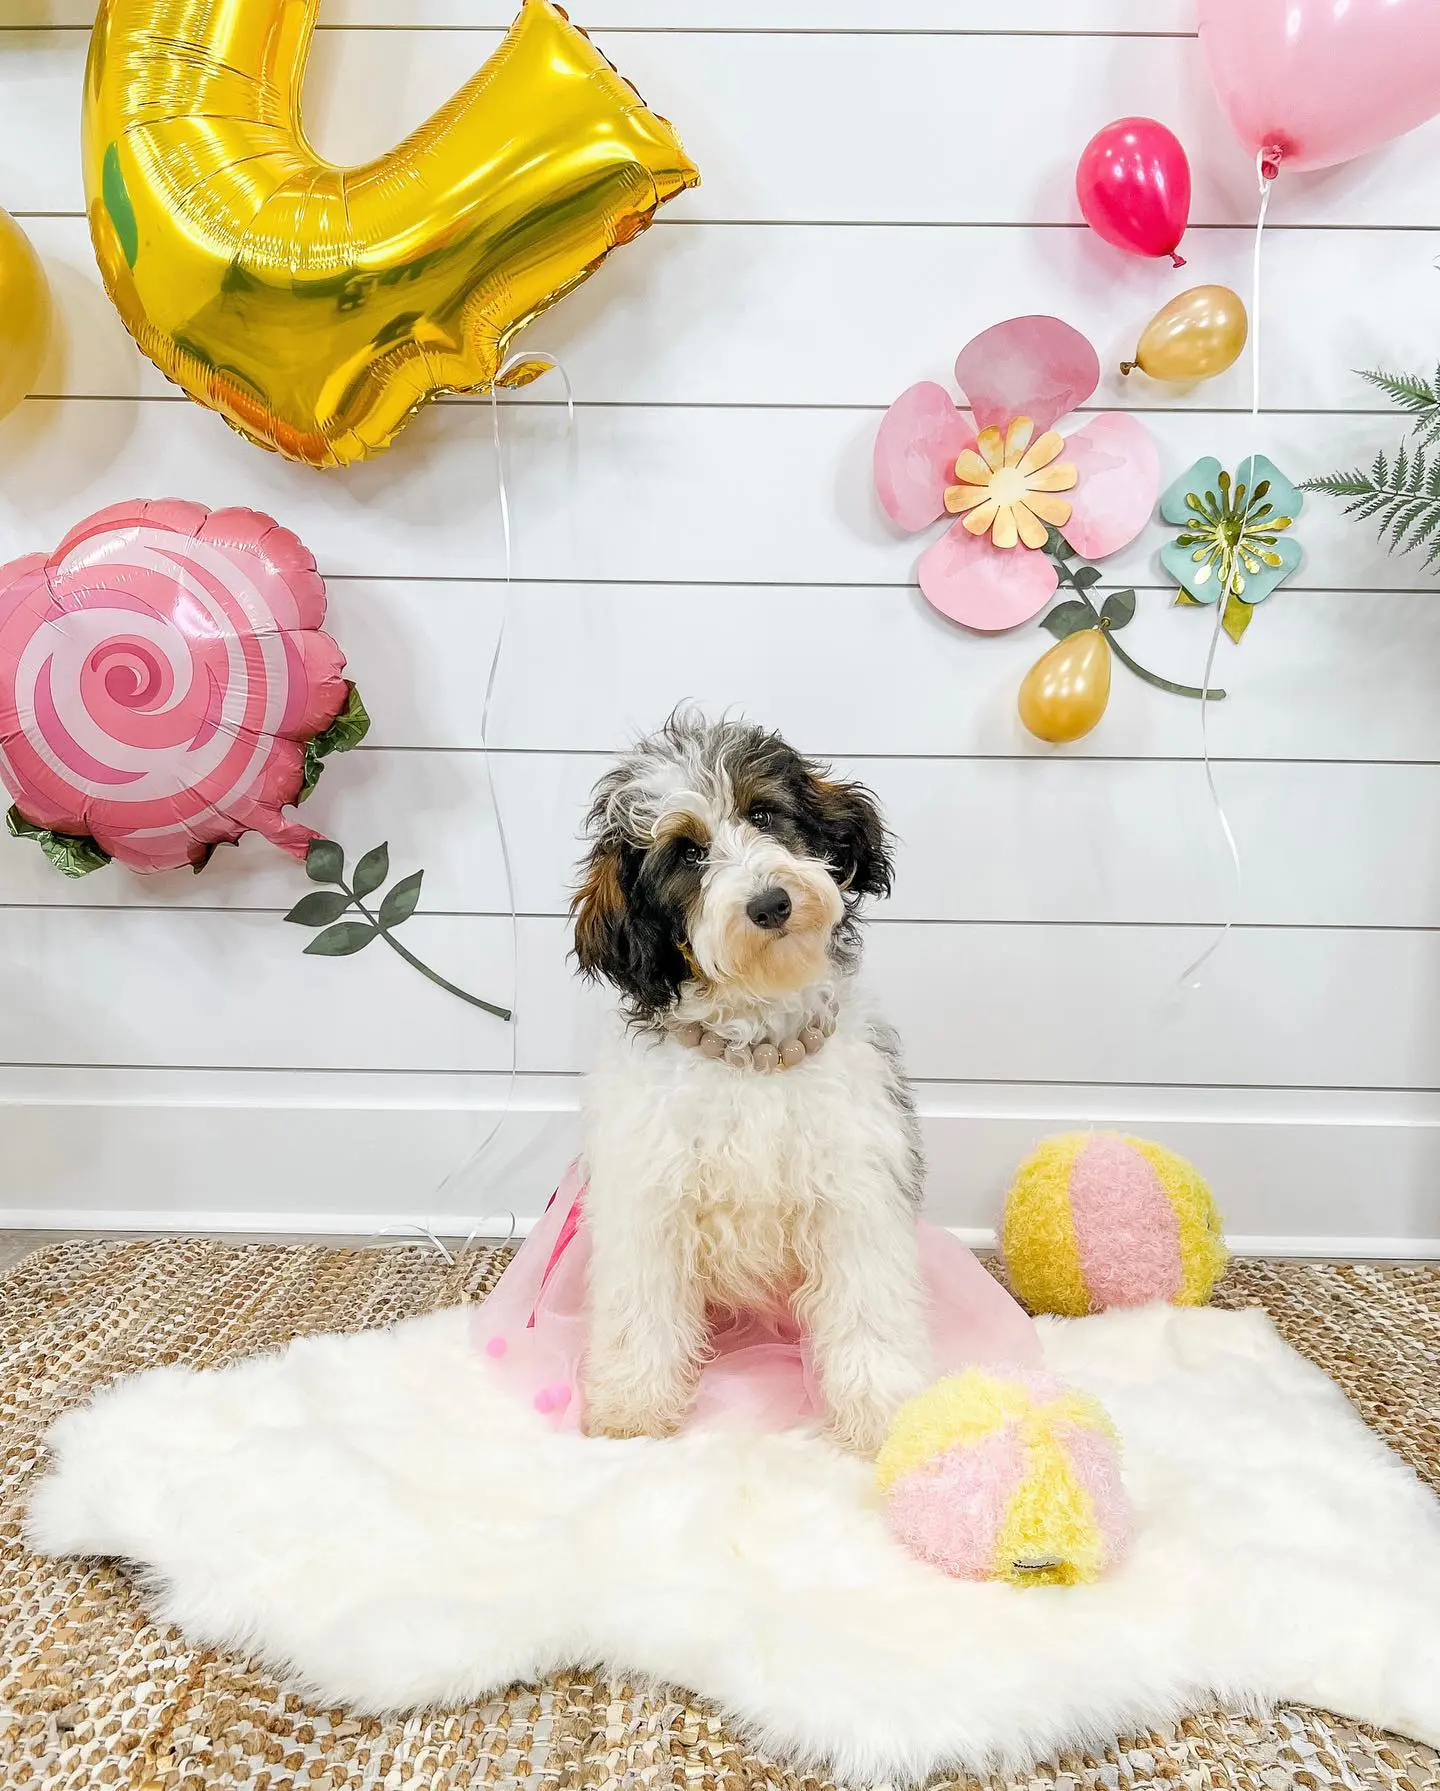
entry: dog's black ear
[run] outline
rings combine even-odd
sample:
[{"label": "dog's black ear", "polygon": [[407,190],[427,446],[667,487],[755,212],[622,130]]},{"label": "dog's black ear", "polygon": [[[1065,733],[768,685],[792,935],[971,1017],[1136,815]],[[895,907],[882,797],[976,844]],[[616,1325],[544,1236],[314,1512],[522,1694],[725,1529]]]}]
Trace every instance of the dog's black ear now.
[{"label": "dog's black ear", "polygon": [[812,776],[815,811],[828,858],[837,868],[838,880],[845,891],[856,896],[889,896],[892,885],[893,871],[890,840],[874,795],[862,784],[835,782],[819,776]]},{"label": "dog's black ear", "polygon": [[596,841],[584,867],[583,878],[571,900],[575,954],[584,977],[609,981],[644,1015],[659,1013],[672,1004],[690,972],[664,916],[646,899],[638,884],[643,854],[614,831],[606,831]]}]

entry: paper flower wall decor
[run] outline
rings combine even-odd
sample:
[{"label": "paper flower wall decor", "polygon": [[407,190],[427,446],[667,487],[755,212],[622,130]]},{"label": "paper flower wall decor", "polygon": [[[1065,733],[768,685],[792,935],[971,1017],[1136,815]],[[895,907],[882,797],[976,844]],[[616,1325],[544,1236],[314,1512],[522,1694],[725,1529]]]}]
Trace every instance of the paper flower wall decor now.
[{"label": "paper flower wall decor", "polygon": [[1057,589],[1057,569],[1045,549],[1053,527],[1077,554],[1092,560],[1120,550],[1138,536],[1153,511],[1159,480],[1157,450],[1143,421],[1122,413],[1102,413],[1067,437],[1053,426],[1091,396],[1099,383],[1099,357],[1086,339],[1058,318],[1040,315],[1009,319],[979,334],[958,355],[954,373],[969,415],[934,381],[913,385],[891,405],[880,425],[874,452],[874,483],[884,511],[902,529],[918,533],[949,513],[958,520],[919,558],[918,581],[927,600],[946,617],[978,631],[997,632],[1021,625],[1041,611]]},{"label": "paper flower wall decor", "polygon": [[1303,494],[1263,455],[1242,460],[1233,479],[1214,457],[1203,457],[1169,487],[1161,501],[1162,518],[1182,530],[1161,552],[1162,566],[1181,587],[1179,601],[1200,605],[1223,601],[1222,625],[1237,644],[1249,625],[1254,609],[1301,563],[1301,547],[1289,533],[1303,505]]}]

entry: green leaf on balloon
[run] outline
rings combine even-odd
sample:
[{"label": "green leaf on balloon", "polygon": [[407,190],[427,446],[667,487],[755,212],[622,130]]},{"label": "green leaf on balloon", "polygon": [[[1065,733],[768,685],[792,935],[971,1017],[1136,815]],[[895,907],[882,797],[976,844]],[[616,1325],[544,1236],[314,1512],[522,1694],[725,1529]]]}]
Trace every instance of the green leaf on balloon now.
[{"label": "green leaf on balloon", "polygon": [[379,936],[379,929],[368,921],[346,921],[328,927],[314,938],[304,949],[306,955],[337,956],[353,955]]},{"label": "green leaf on balloon", "polygon": [[379,911],[380,926],[385,929],[398,925],[411,916],[417,906],[423,875],[422,869],[397,882],[385,895]]},{"label": "green leaf on balloon", "polygon": [[353,892],[357,898],[363,899],[382,886],[389,874],[388,843],[383,843],[366,852],[358,862],[353,873]]},{"label": "green leaf on balloon", "polygon": [[303,897],[284,917],[285,921],[311,927],[326,926],[339,919],[351,905],[351,897],[343,892],[318,890]]},{"label": "green leaf on balloon", "polygon": [[139,254],[139,231],[133,206],[127,190],[119,158],[118,144],[113,141],[106,146],[102,161],[101,193],[104,206],[111,219],[128,267],[134,269]]},{"label": "green leaf on balloon", "polygon": [[40,827],[27,820],[13,805],[6,814],[6,827],[13,837],[33,840],[38,844],[49,861],[67,877],[77,879],[110,863],[112,857],[89,835],[71,835]]},{"label": "green leaf on balloon", "polygon": [[1133,589],[1111,593],[1106,599],[1101,610],[1101,616],[1112,631],[1123,628],[1132,620],[1136,609],[1136,595]]},{"label": "green leaf on balloon", "polygon": [[1096,625],[1098,619],[1092,605],[1082,599],[1063,602],[1057,605],[1042,618],[1041,625],[1055,636],[1057,640],[1062,640],[1076,632]]},{"label": "green leaf on balloon", "polygon": [[323,838],[312,840],[307,850],[306,873],[311,880],[320,883],[341,883],[344,875],[344,852],[337,843]]},{"label": "green leaf on balloon", "polygon": [[364,739],[371,725],[370,718],[353,682],[347,685],[347,699],[345,707],[327,729],[306,742],[302,783],[296,800],[303,803],[315,788],[324,767],[323,761],[331,754],[350,750]]}]

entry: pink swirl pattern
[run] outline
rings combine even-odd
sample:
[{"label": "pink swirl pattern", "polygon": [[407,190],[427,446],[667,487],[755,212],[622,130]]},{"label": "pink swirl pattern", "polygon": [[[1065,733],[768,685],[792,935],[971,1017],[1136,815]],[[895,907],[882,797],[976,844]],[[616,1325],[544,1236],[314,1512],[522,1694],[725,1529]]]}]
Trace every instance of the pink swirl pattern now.
[{"label": "pink swirl pattern", "polygon": [[202,865],[211,848],[254,830],[302,860],[315,832],[283,817],[302,785],[305,743],[336,720],[347,700],[343,653],[323,631],[325,588],[307,548],[271,518],[243,508],[210,511],[198,503],[133,501],[101,510],[71,531],[52,554],[26,556],[0,569],[0,777],[26,821],[61,833],[89,835],[112,857],[139,871]]}]

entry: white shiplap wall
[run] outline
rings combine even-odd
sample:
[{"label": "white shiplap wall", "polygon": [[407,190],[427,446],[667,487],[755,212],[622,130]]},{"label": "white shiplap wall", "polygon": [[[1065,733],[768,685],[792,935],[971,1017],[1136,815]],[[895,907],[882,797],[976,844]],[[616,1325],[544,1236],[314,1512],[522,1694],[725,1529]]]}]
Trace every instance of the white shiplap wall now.
[{"label": "white shiplap wall", "polygon": [[[610,750],[686,696],[744,708],[875,785],[904,841],[897,896],[870,932],[871,966],[907,1039],[933,1158],[933,1215],[983,1230],[1014,1159],[1047,1129],[1090,1122],[1138,1129],[1193,1155],[1213,1177],[1235,1234],[1440,1250],[1440,589],[1314,499],[1302,525],[1307,562],[1220,665],[1231,699],[1210,716],[1219,779],[1246,865],[1237,926],[1195,992],[1175,980],[1228,909],[1226,863],[1203,786],[1196,710],[1118,673],[1109,717],[1088,741],[1052,755],[1019,729],[1013,692],[1048,638],[1032,627],[995,640],[965,636],[929,612],[910,583],[916,548],[886,528],[868,491],[868,448],[882,407],[912,379],[942,377],[968,335],[1011,312],[1052,308],[1089,333],[1111,368],[1154,308],[1189,278],[1247,286],[1254,176],[1212,102],[1183,0],[685,0],[604,0],[578,19],[686,138],[706,181],[531,334],[568,366],[580,405],[573,447],[551,381],[506,406],[517,581],[506,599],[486,409],[458,401],[432,408],[374,463],[321,476],[257,451],[175,392],[134,351],[99,287],[83,218],[77,142],[87,0],[19,0],[0,35],[0,194],[46,258],[63,325],[37,394],[0,428],[0,554],[47,546],[89,509],[136,494],[257,505],[300,532],[331,582],[331,624],[376,720],[367,748],[329,770],[306,818],[359,849],[388,834],[396,867],[428,870],[415,947],[483,993],[507,990],[510,936],[479,739],[480,683],[506,603],[510,614],[492,738],[521,907],[514,1107],[477,1174],[440,1186],[507,1100],[505,1030],[427,987],[378,948],[348,962],[307,961],[282,914],[304,879],[255,839],[196,877],[136,878],[117,868],[69,885],[19,843],[0,849],[0,1085],[6,1148],[0,1222],[143,1221],[346,1228],[537,1211],[574,1140],[575,1089],[597,1010],[570,978],[561,910],[586,791]],[[1144,406],[1171,475],[1200,454],[1266,450],[1294,477],[1373,454],[1398,428],[1351,367],[1432,364],[1437,336],[1440,124],[1370,158],[1277,188],[1266,249],[1265,418],[1251,425],[1246,366],[1188,395],[1108,375],[1094,407]],[[355,159],[392,143],[488,54],[510,10],[492,0],[332,0],[313,55],[306,116],[322,150]],[[1118,257],[1077,224],[1070,178],[1078,149],[1101,122],[1137,110],[1165,117],[1188,144],[1197,176],[1187,275]],[[1208,623],[1171,606],[1152,531],[1106,566],[1106,583],[1137,583],[1141,611],[1125,640],[1149,665],[1197,681]]]}]

